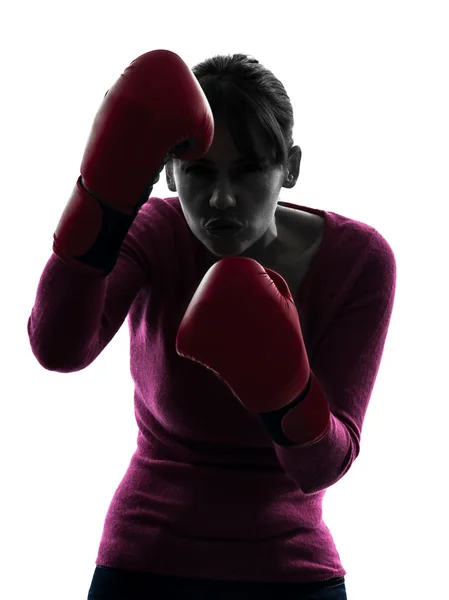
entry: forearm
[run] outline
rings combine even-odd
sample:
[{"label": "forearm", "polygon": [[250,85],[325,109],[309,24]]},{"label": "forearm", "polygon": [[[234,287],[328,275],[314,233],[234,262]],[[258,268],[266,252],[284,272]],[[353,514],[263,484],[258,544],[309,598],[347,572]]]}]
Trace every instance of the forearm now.
[{"label": "forearm", "polygon": [[284,470],[298,485],[304,493],[311,494],[327,488],[334,484],[347,472],[358,453],[358,441],[352,438],[347,427],[330,412],[329,404],[315,376],[311,373],[308,383],[302,393],[290,404],[279,410],[259,415],[273,440],[276,453]]},{"label": "forearm", "polygon": [[358,442],[354,440],[345,424],[331,414],[330,418],[329,427],[326,433],[318,442],[305,446],[297,446],[285,447],[274,444],[275,449],[278,459],[286,474],[294,480],[305,494],[312,494],[328,488],[341,479],[349,469],[358,454]]},{"label": "forearm", "polygon": [[46,265],[39,282],[35,302],[28,323],[28,332],[31,348],[39,363],[49,370],[63,372],[81,370],[94,359],[97,349],[97,341],[104,307],[107,285],[106,278],[93,277],[74,270],[63,263],[54,253]]}]

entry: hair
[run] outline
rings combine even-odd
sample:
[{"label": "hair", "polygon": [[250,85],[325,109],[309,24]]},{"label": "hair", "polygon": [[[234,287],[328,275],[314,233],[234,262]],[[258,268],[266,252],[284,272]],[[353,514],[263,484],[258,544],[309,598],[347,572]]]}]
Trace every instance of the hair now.
[{"label": "hair", "polygon": [[238,53],[231,55],[216,55],[194,66],[192,70],[209,102],[214,118],[223,117],[229,128],[230,134],[238,150],[243,156],[256,157],[261,153],[257,151],[258,143],[254,135],[258,130],[272,154],[271,158],[276,165],[286,165],[289,153],[293,145],[292,135],[294,124],[293,108],[289,97],[282,83],[266,68],[250,55]]}]

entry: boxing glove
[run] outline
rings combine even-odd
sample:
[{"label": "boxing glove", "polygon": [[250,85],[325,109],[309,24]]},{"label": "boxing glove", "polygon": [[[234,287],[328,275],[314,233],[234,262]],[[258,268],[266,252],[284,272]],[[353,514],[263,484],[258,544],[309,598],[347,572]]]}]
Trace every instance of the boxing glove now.
[{"label": "boxing glove", "polygon": [[259,415],[275,442],[280,445],[309,444],[315,442],[325,434],[329,424],[330,407],[322,391],[311,371],[301,329],[298,313],[287,283],[277,272],[265,268],[252,258],[232,257],[218,261],[207,272],[190,302],[177,332],[176,349],[179,355],[199,363],[212,371],[221,378],[250,413]]},{"label": "boxing glove", "polygon": [[54,234],[53,251],[67,264],[79,270],[101,276],[109,274],[117,262],[121,245],[133,221],[143,204],[147,201],[152,189],[171,154],[176,158],[193,159],[204,155],[212,143],[214,132],[213,116],[208,102],[195,76],[178,55],[166,50],[156,50],[142,55],[132,62],[106,94],[94,120],[81,163],[80,175]]}]

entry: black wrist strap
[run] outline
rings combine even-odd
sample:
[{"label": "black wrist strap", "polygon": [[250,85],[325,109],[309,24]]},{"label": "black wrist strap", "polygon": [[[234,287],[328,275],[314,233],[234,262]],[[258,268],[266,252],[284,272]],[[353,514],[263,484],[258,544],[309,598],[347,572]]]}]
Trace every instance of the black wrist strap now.
[{"label": "black wrist strap", "polygon": [[143,202],[135,210],[134,214],[130,215],[126,215],[104,204],[101,199],[97,197],[84,187],[81,175],[77,183],[91,196],[97,201],[102,210],[102,223],[100,231],[93,245],[85,254],[74,257],[81,263],[99,270],[103,271],[103,275],[107,276],[113,269],[117,262],[119,255],[121,246]]},{"label": "black wrist strap", "polygon": [[286,447],[297,445],[297,443],[290,440],[286,437],[282,429],[282,420],[286,413],[296,406],[305,398],[309,391],[311,386],[311,376],[310,376],[306,386],[299,396],[286,406],[277,410],[266,413],[258,413],[265,427],[271,436],[274,442],[280,446],[288,446]]}]

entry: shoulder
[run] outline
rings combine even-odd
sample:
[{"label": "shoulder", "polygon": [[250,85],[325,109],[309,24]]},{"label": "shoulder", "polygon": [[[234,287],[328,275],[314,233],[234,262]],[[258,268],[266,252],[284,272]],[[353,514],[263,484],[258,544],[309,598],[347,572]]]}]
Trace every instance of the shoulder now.
[{"label": "shoulder", "polygon": [[392,302],[395,296],[397,269],[395,254],[392,248],[384,236],[372,227],[370,241],[367,248],[366,259],[364,274],[365,279],[370,281],[370,284],[374,291],[383,295],[388,302]]}]

